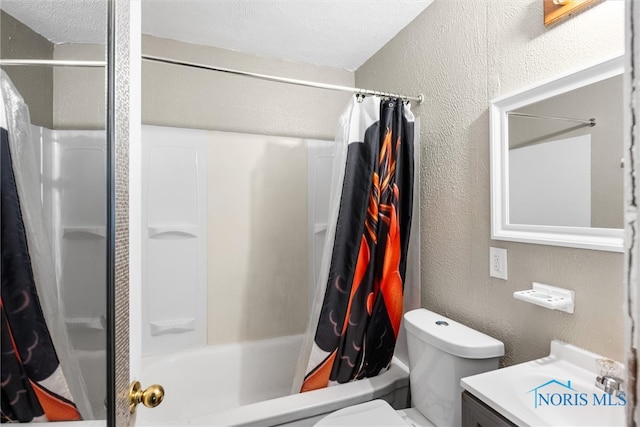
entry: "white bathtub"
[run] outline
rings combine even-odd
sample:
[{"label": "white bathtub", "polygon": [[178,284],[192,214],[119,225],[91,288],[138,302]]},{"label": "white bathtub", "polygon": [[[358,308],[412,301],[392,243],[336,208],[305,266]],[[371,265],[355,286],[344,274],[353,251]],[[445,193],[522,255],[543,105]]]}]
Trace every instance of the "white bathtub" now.
[{"label": "white bathtub", "polygon": [[148,385],[155,383],[163,384],[165,391],[165,400],[158,408],[150,409],[139,406],[136,425],[190,425],[213,426],[266,426],[287,424],[296,425],[311,425],[326,414],[347,406],[379,398],[385,399],[397,409],[406,408],[409,381],[408,368],[401,362],[394,358],[389,370],[377,377],[301,394],[289,395],[302,339],[300,335],[247,343],[213,346],[162,356],[146,357],[143,361],[142,385]]}]

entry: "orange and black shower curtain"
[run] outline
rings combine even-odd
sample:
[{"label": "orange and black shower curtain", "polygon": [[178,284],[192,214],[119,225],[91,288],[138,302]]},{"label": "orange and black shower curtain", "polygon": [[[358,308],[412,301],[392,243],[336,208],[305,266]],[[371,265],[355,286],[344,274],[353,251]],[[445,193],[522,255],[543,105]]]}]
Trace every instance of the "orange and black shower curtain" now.
[{"label": "orange and black shower curtain", "polygon": [[412,215],[414,168],[414,118],[408,106],[400,100],[369,97],[362,100],[354,97],[341,119],[336,146],[334,174],[334,192],[332,206],[335,215],[329,226],[319,286],[325,289],[316,293],[316,313],[310,321],[316,325],[305,374],[300,391],[307,391],[376,375],[388,367],[393,354],[403,312],[403,292]]},{"label": "orange and black shower curtain", "polygon": [[39,242],[28,239],[31,231],[29,227],[40,212],[25,210],[25,181],[36,176],[24,163],[16,160],[30,152],[26,144],[32,143],[29,128],[29,116],[27,107],[4,71],[0,70],[0,251],[1,255],[0,282],[0,358],[1,409],[0,421],[4,423],[78,420],[82,418],[70,392],[67,379],[63,373],[48,323],[58,319],[46,319],[43,310],[45,299],[39,294],[36,266],[44,263]]}]

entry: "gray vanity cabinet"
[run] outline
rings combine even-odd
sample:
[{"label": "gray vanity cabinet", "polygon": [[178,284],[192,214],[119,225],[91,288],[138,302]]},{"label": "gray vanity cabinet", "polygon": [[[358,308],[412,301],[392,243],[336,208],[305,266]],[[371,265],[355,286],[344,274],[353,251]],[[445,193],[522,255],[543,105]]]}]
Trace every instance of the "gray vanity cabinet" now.
[{"label": "gray vanity cabinet", "polygon": [[516,425],[485,404],[467,391],[462,392],[462,427],[501,427],[516,426]]}]

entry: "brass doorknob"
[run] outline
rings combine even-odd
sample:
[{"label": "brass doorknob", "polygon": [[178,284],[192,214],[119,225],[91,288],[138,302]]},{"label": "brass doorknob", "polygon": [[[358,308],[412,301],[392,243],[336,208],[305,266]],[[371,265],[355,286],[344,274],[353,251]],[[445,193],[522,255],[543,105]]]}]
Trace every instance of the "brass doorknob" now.
[{"label": "brass doorknob", "polygon": [[145,407],[154,408],[162,402],[164,398],[164,389],[161,385],[155,384],[150,386],[144,390],[142,390],[141,385],[139,381],[136,381],[131,384],[129,397],[130,399],[130,413],[134,414],[138,404],[142,403]]}]

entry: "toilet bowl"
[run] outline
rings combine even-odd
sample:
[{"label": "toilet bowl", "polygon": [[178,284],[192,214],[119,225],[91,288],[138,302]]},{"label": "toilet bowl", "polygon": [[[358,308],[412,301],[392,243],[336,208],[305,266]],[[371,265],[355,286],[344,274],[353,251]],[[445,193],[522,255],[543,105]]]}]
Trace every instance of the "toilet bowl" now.
[{"label": "toilet bowl", "polygon": [[375,400],[336,411],[317,422],[317,426],[459,426],[461,422],[461,378],[497,369],[499,357],[504,356],[504,347],[503,343],[487,335],[425,309],[419,309],[408,312],[404,316],[409,354],[410,386],[412,401],[412,408],[395,411],[385,400]]}]

